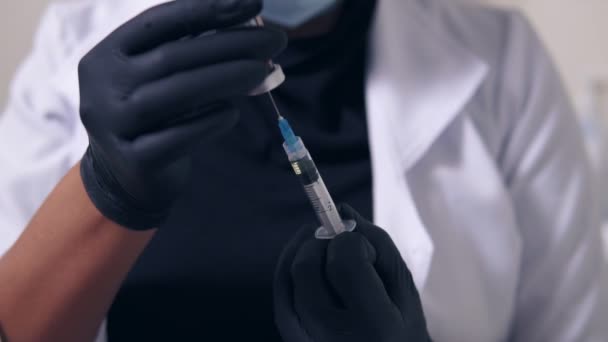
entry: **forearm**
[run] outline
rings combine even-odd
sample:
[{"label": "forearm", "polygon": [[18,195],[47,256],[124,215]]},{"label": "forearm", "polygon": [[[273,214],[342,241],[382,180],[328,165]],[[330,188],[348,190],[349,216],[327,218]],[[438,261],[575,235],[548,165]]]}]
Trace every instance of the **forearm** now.
[{"label": "forearm", "polygon": [[93,339],[122,281],[154,233],[129,231],[103,217],[91,203],[82,184],[77,165],[66,176],[47,199],[17,242],[0,261],[0,319],[1,325],[10,341],[85,341]]}]

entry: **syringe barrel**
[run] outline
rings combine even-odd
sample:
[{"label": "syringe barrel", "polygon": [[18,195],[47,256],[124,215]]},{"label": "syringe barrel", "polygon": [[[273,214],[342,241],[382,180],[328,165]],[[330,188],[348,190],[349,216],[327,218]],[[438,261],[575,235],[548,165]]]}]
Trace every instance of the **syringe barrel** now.
[{"label": "syringe barrel", "polygon": [[320,175],[316,166],[310,155],[299,137],[296,144],[291,146],[285,143],[284,147],[294,171],[304,188],[305,192],[311,203],[318,219],[323,227],[327,232],[329,237],[337,235],[347,230],[335,204],[323,180]]}]

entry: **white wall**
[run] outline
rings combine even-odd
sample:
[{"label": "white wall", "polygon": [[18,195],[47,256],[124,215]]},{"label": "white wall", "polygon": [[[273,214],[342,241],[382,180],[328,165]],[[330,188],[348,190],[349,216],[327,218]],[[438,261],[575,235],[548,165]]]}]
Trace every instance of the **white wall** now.
[{"label": "white wall", "polygon": [[41,14],[49,1],[47,0],[0,0],[0,108],[0,112],[3,109],[8,89],[8,85],[14,73],[15,69],[30,48],[34,32]]}]

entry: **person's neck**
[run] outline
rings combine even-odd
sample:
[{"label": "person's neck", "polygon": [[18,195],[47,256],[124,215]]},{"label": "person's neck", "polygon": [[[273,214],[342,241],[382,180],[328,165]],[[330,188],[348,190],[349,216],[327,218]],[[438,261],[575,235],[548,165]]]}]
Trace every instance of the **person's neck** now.
[{"label": "person's neck", "polygon": [[313,19],[306,23],[296,28],[288,29],[278,26],[287,32],[289,39],[311,38],[323,35],[329,32],[333,29],[342,13],[342,6],[340,5],[331,11],[323,15]]}]

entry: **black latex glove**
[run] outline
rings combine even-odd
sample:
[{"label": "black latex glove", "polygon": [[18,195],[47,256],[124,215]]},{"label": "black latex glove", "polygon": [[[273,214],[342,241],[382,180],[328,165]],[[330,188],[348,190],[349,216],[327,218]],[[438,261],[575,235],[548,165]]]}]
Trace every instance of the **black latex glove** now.
[{"label": "black latex glove", "polygon": [[411,275],[399,252],[387,233],[362,218],[351,207],[343,206],[341,211],[343,218],[357,220],[357,226],[354,232],[341,234],[332,240],[319,240],[314,238],[314,227],[304,227],[288,245],[281,256],[275,276],[275,321],[285,342],[407,342],[430,341],[419,296]]},{"label": "black latex glove", "polygon": [[81,163],[81,174],[87,191],[93,202],[104,215],[122,225],[132,229],[156,228],[165,219],[173,202],[187,181],[190,170],[189,154],[200,142],[207,141],[234,126],[239,116],[232,102],[236,98],[244,96],[263,81],[267,73],[266,61],[278,54],[286,45],[286,37],[282,32],[266,28],[233,28],[210,35],[200,35],[213,30],[229,28],[246,21],[259,13],[262,7],[262,0],[177,0],[151,8],[120,27],[89,52],[81,61],[79,67],[81,118],[89,134],[90,145]]}]

